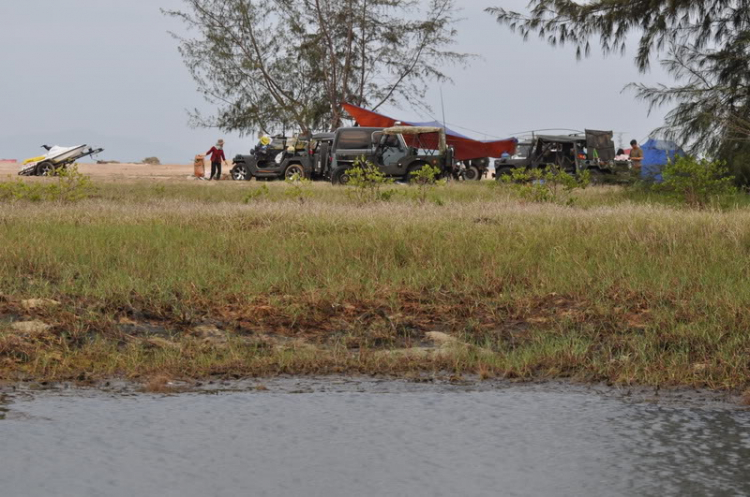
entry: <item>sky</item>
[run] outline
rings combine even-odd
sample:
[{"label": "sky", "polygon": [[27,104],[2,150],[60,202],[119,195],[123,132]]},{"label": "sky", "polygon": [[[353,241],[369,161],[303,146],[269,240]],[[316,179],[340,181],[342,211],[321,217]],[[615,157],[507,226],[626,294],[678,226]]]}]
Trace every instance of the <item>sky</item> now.
[{"label": "sky", "polygon": [[[210,113],[213,107],[204,101],[177,50],[178,43],[168,32],[182,30],[180,22],[163,16],[159,9],[181,8],[182,0],[1,0],[0,9],[0,158],[21,159],[40,154],[42,144],[75,145],[84,143],[105,148],[100,160],[139,161],[148,156],[158,156],[163,162],[190,163],[194,155],[205,152],[220,136],[226,140],[227,156],[247,152],[254,144],[254,136],[241,137],[214,129],[194,129],[189,126],[188,108]],[[635,100],[632,93],[621,91],[629,82],[671,82],[655,60],[651,73],[640,74],[633,63],[634,46],[623,56],[602,57],[596,50],[590,58],[577,62],[574,47],[555,48],[536,37],[524,42],[483,10],[493,5],[524,12],[528,0],[457,0],[462,9],[455,50],[479,56],[468,68],[445,67],[453,83],[432,86],[427,97],[432,113],[420,109],[383,107],[379,111],[405,121],[442,120],[441,92],[447,125],[474,138],[485,139],[518,136],[528,131],[552,128],[613,130],[618,147],[633,138],[643,141],[662,121],[667,109],[658,109],[649,116],[647,104]]]}]

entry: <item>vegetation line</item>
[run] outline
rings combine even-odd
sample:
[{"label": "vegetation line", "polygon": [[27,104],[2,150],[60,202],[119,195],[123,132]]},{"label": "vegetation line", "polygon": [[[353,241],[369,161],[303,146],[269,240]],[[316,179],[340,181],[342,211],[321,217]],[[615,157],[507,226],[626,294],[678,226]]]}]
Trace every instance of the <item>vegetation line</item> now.
[{"label": "vegetation line", "polygon": [[509,185],[488,182],[411,187],[390,184],[393,195],[364,199],[347,188],[318,184],[250,183],[185,184],[99,183],[94,197],[73,202],[14,200],[0,214],[0,380],[92,380],[114,377],[149,379],[157,376],[186,379],[291,374],[385,374],[401,376],[429,373],[529,379],[558,378],[642,385],[683,385],[743,391],[750,387],[750,265],[750,211],[739,193],[724,197],[711,208],[688,209],[663,194],[616,187],[587,188],[577,193],[575,205],[530,201]]}]

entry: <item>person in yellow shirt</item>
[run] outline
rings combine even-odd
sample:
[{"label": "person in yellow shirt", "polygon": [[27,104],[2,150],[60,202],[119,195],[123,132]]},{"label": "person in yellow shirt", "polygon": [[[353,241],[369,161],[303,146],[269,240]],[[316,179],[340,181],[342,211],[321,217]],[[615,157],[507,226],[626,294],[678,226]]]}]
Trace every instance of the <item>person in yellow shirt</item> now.
[{"label": "person in yellow shirt", "polygon": [[635,139],[630,142],[631,147],[630,156],[630,160],[632,161],[633,169],[638,172],[640,172],[643,159],[643,151],[640,147]]}]

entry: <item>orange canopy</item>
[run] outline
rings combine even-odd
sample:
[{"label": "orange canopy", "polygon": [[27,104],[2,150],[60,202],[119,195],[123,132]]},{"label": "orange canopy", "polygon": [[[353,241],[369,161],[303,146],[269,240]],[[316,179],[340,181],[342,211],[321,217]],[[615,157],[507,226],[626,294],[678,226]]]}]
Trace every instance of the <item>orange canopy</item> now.
[{"label": "orange canopy", "polygon": [[[516,150],[517,139],[513,138],[505,140],[489,141],[480,141],[469,138],[445,127],[448,144],[455,150],[455,158],[460,161],[490,157],[501,157],[503,153],[514,154]],[[406,126],[431,126],[445,128],[440,122],[413,122],[399,121],[384,115],[347,103],[342,103],[343,107],[360,126],[367,127],[392,127],[398,122]]]}]

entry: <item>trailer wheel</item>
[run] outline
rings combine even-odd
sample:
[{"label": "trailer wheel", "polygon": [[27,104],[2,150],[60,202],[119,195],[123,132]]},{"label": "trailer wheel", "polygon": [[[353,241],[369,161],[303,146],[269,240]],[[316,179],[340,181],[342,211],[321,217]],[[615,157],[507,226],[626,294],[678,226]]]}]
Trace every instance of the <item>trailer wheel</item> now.
[{"label": "trailer wheel", "polygon": [[347,185],[350,180],[349,172],[347,168],[337,168],[332,175],[332,184]]},{"label": "trailer wheel", "polygon": [[465,169],[464,176],[465,180],[470,181],[479,181],[481,178],[481,174],[479,170],[476,166],[472,165]]},{"label": "trailer wheel", "polygon": [[298,163],[293,163],[288,166],[285,170],[285,180],[292,180],[296,174],[297,179],[305,179],[305,173],[304,169],[302,165]]},{"label": "trailer wheel", "polygon": [[54,176],[56,167],[50,162],[43,162],[37,166],[37,176]]},{"label": "trailer wheel", "polygon": [[230,172],[232,179],[238,181],[244,181],[250,179],[250,175],[248,170],[245,165],[236,165]]}]

